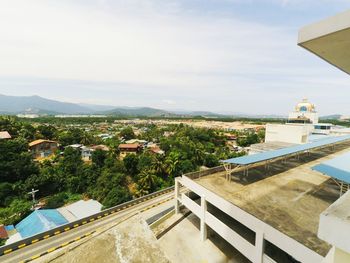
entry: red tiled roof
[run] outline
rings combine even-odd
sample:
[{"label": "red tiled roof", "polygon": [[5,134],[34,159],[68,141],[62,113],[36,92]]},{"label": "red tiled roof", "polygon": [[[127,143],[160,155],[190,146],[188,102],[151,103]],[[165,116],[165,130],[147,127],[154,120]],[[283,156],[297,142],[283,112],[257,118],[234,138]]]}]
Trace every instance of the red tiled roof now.
[{"label": "red tiled roof", "polygon": [[137,149],[141,146],[138,144],[120,144],[119,147],[119,149],[124,149],[122,148],[127,149]]}]

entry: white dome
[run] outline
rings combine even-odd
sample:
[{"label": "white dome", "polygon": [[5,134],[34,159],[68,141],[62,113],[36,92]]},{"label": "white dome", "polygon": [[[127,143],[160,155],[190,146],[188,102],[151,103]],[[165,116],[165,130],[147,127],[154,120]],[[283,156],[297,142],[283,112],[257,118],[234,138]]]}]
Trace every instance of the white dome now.
[{"label": "white dome", "polygon": [[302,102],[298,103],[295,108],[296,111],[299,112],[313,112],[315,111],[315,107],[314,104],[310,103],[307,99],[303,99]]}]

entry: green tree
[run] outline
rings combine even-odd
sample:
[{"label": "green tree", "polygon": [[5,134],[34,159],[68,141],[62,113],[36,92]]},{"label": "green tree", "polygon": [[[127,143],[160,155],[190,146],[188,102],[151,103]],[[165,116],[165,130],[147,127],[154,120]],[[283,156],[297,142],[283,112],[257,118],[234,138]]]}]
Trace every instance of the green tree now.
[{"label": "green tree", "polygon": [[73,193],[79,193],[83,191],[85,184],[85,180],[83,172],[83,163],[80,151],[72,148],[68,146],[63,153],[63,157],[59,160],[58,167],[58,172],[62,181],[65,182],[65,186],[67,190]]},{"label": "green tree", "polygon": [[104,163],[107,157],[107,152],[100,149],[98,149],[92,153],[92,163],[96,165],[96,166],[101,168],[102,167],[104,166]]},{"label": "green tree", "polygon": [[157,184],[157,177],[152,170],[142,170],[138,177],[137,186],[138,193],[140,196],[151,193],[154,191],[155,191]]},{"label": "green tree", "polygon": [[129,140],[134,138],[136,137],[133,131],[132,127],[129,126],[125,128],[120,131],[120,136],[124,138],[125,140]]},{"label": "green tree", "polygon": [[24,139],[18,138],[17,139],[7,140],[0,140],[0,182],[16,182],[22,180],[24,180],[33,175],[37,175],[39,173],[37,165],[33,162],[31,154],[28,151],[28,144]]},{"label": "green tree", "polygon": [[38,130],[40,136],[38,137],[50,140],[53,140],[57,138],[57,130],[54,126],[50,125],[41,125],[37,127],[37,131]]},{"label": "green tree", "polygon": [[12,184],[6,182],[2,182],[1,184],[0,182],[0,207],[3,206],[3,207],[8,205],[9,200],[11,200],[11,199],[14,195],[12,187]]},{"label": "green tree", "polygon": [[165,162],[166,172],[167,172],[169,176],[175,177],[177,175],[180,161],[180,156],[178,152],[171,152],[166,158]]},{"label": "green tree", "polygon": [[21,219],[28,215],[31,211],[32,204],[30,201],[19,199],[14,199],[8,207],[4,208],[0,208],[0,224],[8,225],[10,224],[14,224],[18,223]]},{"label": "green tree", "polygon": [[131,199],[131,195],[130,195],[129,191],[124,188],[120,186],[117,186],[111,189],[103,200],[102,203],[105,209],[106,208],[107,208],[118,205],[119,204],[127,201]]},{"label": "green tree", "polygon": [[137,155],[133,154],[127,154],[123,160],[127,173],[133,177],[137,175],[138,171],[138,165],[139,159]]}]

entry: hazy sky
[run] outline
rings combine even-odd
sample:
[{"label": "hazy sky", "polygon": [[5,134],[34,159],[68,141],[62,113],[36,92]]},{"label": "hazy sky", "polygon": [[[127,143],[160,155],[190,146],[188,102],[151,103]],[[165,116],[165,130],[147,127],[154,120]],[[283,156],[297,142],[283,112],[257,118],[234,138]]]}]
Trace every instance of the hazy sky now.
[{"label": "hazy sky", "polygon": [[349,114],[350,77],[297,45],[297,35],[300,27],[327,17],[350,8],[350,0],[113,0],[10,0],[0,0],[0,93],[7,95],[38,95],[49,98],[67,101],[124,106],[148,106],[167,109],[206,110],[220,112],[238,112],[262,114],[286,114],[302,97],[307,97],[316,104],[321,114],[341,113]]}]

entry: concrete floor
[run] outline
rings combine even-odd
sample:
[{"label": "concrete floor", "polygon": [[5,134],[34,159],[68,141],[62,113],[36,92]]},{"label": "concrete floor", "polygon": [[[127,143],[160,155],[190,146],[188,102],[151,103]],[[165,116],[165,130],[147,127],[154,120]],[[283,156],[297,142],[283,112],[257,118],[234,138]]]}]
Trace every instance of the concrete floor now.
[{"label": "concrete floor", "polygon": [[234,248],[208,227],[208,239],[203,242],[200,241],[199,230],[199,220],[195,215],[191,214],[178,224],[162,237],[158,241],[160,247],[167,257],[172,263],[206,263],[204,262],[213,263],[248,263],[249,261]]},{"label": "concrete floor", "polygon": [[240,181],[237,174],[233,174],[234,180],[230,182],[226,181],[224,172],[208,175],[195,181],[210,190],[284,233],[307,246],[321,255],[325,256],[330,248],[329,244],[317,238],[319,218],[320,213],[323,211],[339,197],[339,189],[332,179],[310,169],[313,166],[350,150],[349,145],[338,146],[335,151],[318,151],[318,153],[310,156],[301,156],[300,160],[291,159],[284,163],[279,161],[271,165],[270,170],[267,172],[264,167],[257,167],[249,171],[249,177],[244,181]]}]

